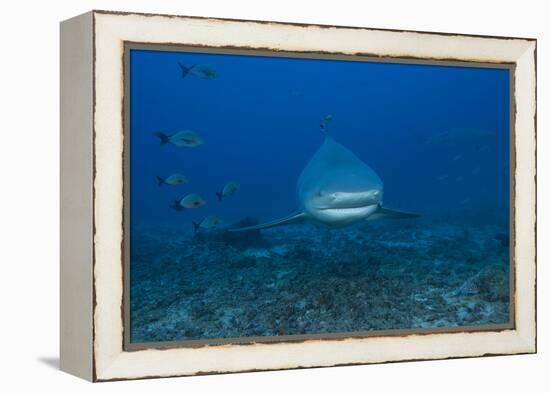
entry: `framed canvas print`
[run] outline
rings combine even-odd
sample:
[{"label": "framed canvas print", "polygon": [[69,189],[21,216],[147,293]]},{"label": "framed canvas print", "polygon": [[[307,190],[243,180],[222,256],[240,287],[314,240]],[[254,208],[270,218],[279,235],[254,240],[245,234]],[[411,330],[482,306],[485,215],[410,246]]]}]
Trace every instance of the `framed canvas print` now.
[{"label": "framed canvas print", "polygon": [[536,352],[536,43],[535,39],[481,36],[94,11],[61,23],[61,369],[95,381],[497,355]]}]

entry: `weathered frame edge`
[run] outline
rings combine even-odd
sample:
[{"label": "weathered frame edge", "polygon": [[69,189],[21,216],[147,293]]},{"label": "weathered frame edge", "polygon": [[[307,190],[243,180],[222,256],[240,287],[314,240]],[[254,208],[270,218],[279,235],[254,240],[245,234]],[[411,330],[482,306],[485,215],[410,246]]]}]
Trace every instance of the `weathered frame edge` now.
[{"label": "weathered frame edge", "polygon": [[59,345],[61,370],[90,381],[94,380],[93,353],[93,201],[93,25],[94,12],[89,12],[61,22],[60,27],[60,285],[60,334]]}]

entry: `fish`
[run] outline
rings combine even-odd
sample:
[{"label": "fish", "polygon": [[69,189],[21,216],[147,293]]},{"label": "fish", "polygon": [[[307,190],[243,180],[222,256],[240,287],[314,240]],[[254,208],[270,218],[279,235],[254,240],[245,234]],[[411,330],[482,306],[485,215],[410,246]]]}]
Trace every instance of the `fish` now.
[{"label": "fish", "polygon": [[219,201],[222,201],[223,197],[229,196],[232,195],[240,189],[240,184],[236,181],[229,181],[224,187],[221,192],[216,192],[216,195]]},{"label": "fish", "polygon": [[190,147],[195,147],[204,144],[203,140],[198,134],[193,131],[188,130],[184,130],[171,135],[168,135],[161,132],[157,132],[153,133],[160,139],[160,146],[163,146],[167,144],[171,144],[178,147],[183,147],[181,146]]},{"label": "fish", "polygon": [[158,176],[157,177],[158,186],[160,186],[164,184],[173,185],[181,185],[185,184],[189,182],[188,178],[180,174],[173,174],[165,178]]},{"label": "fish", "polygon": [[201,196],[197,194],[191,193],[182,198],[179,202],[179,205],[183,208],[187,209],[198,208],[203,206],[207,203],[206,202]]},{"label": "fish", "polygon": [[475,176],[478,176],[479,175],[481,170],[480,171],[480,167],[477,167],[472,170],[472,174]]},{"label": "fish", "polygon": [[481,143],[489,141],[496,137],[496,133],[485,129],[475,128],[456,128],[445,131],[427,137],[422,139],[425,144],[434,145],[446,145],[448,146],[466,144],[478,145]]},{"label": "fish", "polygon": [[456,161],[461,159],[463,157],[461,156],[463,155],[460,154],[456,155],[453,159],[453,161]]},{"label": "fish", "polygon": [[170,208],[177,211],[182,211],[186,209],[184,207],[180,205],[180,200],[176,199],[171,205],[169,205]]},{"label": "fish", "polygon": [[181,63],[178,64],[182,72],[182,79],[188,75],[192,75],[200,78],[209,80],[216,79],[218,76],[218,72],[208,65],[204,64],[197,64],[190,66],[192,67],[187,67]]},{"label": "fish", "polygon": [[205,218],[199,223],[198,223],[194,221],[191,223],[193,223],[194,233],[196,233],[201,229],[209,230],[220,226],[224,224],[224,221],[219,218],[219,217],[211,215]]},{"label": "fish", "polygon": [[331,119],[333,118],[331,114],[328,114],[322,119],[320,125],[321,129],[326,130],[328,127],[328,123],[333,120]]},{"label": "fish", "polygon": [[362,221],[386,218],[419,218],[419,214],[390,209],[383,207],[383,184],[378,175],[352,152],[325,133],[324,142],[310,160],[299,176],[296,188],[296,193],[298,204],[298,210],[290,215],[265,223],[242,228],[235,228],[228,231],[237,232],[264,229],[285,225],[303,223],[309,223],[330,228],[342,228]]},{"label": "fish", "polygon": [[442,181],[448,179],[449,177],[449,175],[448,174],[444,174],[437,177],[438,182],[439,181]]}]

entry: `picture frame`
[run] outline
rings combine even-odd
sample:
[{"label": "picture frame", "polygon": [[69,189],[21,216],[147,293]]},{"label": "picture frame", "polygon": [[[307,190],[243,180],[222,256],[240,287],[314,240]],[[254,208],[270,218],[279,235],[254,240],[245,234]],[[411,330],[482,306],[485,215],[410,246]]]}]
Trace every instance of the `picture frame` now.
[{"label": "picture frame", "polygon": [[[61,23],[61,192],[60,339],[61,369],[90,381],[102,381],[269,370],[532,353],[536,351],[536,40],[532,39],[316,25],[99,11],[92,11]],[[510,261],[511,323],[474,328],[408,329],[393,332],[339,333],[324,335],[301,335],[265,338],[259,337],[169,343],[165,345],[133,344],[129,339],[129,216],[127,203],[129,196],[129,108],[128,93],[129,51],[133,48],[203,51],[207,53],[258,54],[269,56],[352,60],[378,62],[501,67],[510,71],[510,168]]]}]

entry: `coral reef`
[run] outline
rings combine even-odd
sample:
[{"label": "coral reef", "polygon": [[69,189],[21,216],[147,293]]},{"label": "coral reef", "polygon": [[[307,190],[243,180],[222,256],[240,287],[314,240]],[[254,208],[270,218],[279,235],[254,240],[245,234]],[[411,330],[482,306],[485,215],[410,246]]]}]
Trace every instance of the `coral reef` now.
[{"label": "coral reef", "polygon": [[[245,232],[231,232],[224,229],[219,230],[200,232],[196,233],[194,238],[198,241],[217,242],[240,249],[246,249],[250,247],[267,247],[267,241],[260,230],[253,230]],[[236,228],[242,228],[259,224],[259,220],[253,217],[246,217],[225,229]]]},{"label": "coral reef", "polygon": [[[253,336],[268,336],[397,329],[466,326],[507,323],[510,317],[509,266],[508,250],[494,234],[507,232],[496,225],[451,225],[424,219],[414,224],[391,221],[368,223],[342,230],[329,230],[307,226],[283,227],[256,233],[237,233],[219,232],[194,235],[143,228],[133,234],[131,272],[131,341],[144,342]],[[253,219],[238,225],[250,225]]]}]

